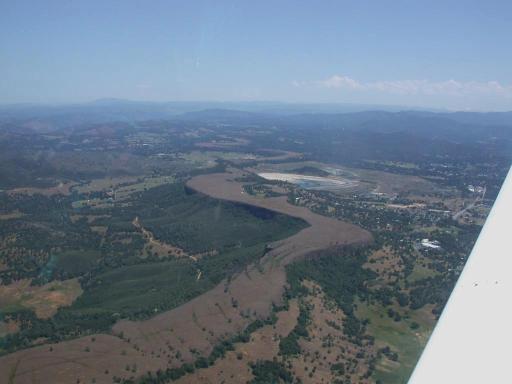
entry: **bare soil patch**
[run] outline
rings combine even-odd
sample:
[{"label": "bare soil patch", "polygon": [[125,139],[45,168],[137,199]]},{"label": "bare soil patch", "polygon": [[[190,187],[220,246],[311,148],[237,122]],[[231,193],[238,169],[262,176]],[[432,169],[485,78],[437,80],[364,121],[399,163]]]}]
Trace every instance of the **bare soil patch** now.
[{"label": "bare soil patch", "polygon": [[41,286],[30,286],[31,279],[23,279],[8,285],[0,286],[0,308],[12,305],[19,305],[28,308],[33,309],[39,318],[50,318],[56,311],[60,307],[69,305],[83,292],[77,279],[73,279],[62,281],[54,281]]},{"label": "bare soil patch", "polygon": [[10,319],[11,320],[5,321],[0,321],[0,337],[2,337],[6,335],[16,333],[19,329],[20,328],[18,322]]}]

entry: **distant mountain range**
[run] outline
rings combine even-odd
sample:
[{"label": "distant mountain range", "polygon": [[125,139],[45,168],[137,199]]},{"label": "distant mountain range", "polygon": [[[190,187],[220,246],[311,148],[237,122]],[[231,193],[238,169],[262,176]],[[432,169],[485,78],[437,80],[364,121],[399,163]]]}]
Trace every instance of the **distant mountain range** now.
[{"label": "distant mountain range", "polygon": [[270,102],[143,102],[114,99],[102,99],[90,103],[59,105],[25,104],[0,105],[0,125],[13,125],[42,131],[59,129],[72,126],[113,122],[125,122],[130,123],[147,120],[174,120],[229,124],[271,124],[284,127],[291,126],[300,127],[317,126],[345,129],[368,129],[381,132],[402,131],[409,128],[428,133],[434,125],[437,132],[442,131],[446,135],[454,131],[466,130],[468,135],[473,135],[485,127],[487,134],[491,133],[500,136],[512,132],[512,112],[457,112],[435,111],[397,107],[349,104],[301,104]]}]

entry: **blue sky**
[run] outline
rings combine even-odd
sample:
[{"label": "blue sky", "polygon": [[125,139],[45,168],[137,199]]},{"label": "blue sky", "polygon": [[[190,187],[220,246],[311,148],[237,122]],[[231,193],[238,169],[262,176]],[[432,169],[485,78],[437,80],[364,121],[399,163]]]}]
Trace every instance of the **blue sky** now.
[{"label": "blue sky", "polygon": [[408,105],[463,110],[512,110],[512,1],[419,1],[382,0],[370,1],[242,1],[106,1],[0,1],[0,103],[31,102],[79,102],[111,97],[139,100],[266,100],[300,102],[334,102]]}]

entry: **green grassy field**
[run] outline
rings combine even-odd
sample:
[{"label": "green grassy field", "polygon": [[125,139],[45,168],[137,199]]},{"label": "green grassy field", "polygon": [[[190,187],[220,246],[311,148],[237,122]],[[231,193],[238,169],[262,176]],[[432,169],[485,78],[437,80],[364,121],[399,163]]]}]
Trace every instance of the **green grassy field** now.
[{"label": "green grassy field", "polygon": [[414,282],[419,280],[437,275],[436,271],[418,264],[415,264],[415,265],[411,273],[408,277],[407,280],[410,282]]},{"label": "green grassy field", "polygon": [[[409,311],[409,319],[404,318],[400,321],[396,321],[387,315],[387,308],[379,304],[373,305],[369,305],[359,302],[356,313],[359,318],[364,318],[369,320],[367,327],[367,333],[375,337],[378,349],[389,346],[393,352],[398,352],[398,361],[393,361],[383,356],[377,363],[376,369],[373,376],[375,380],[379,380],[384,384],[399,384],[406,383],[425,345],[433,325],[433,321],[432,316],[425,311]],[[412,330],[411,326],[415,321],[420,327]]]},{"label": "green grassy field", "polygon": [[195,268],[191,263],[184,260],[175,260],[161,263],[152,263],[126,266],[107,271],[95,277],[89,284],[85,292],[72,306],[71,310],[82,310],[89,313],[98,312],[117,312],[123,315],[128,314],[132,315],[138,312],[150,313],[177,306],[200,293],[210,286],[211,282],[207,279],[196,280],[197,273]]},{"label": "green grassy field", "polygon": [[[231,272],[235,271],[234,266],[239,268],[251,261],[255,260],[263,254],[264,246],[255,246],[250,248],[238,249],[205,258],[197,263],[185,258],[156,263],[139,264],[113,269],[100,274],[90,281],[83,295],[71,306],[69,310],[91,313],[118,313],[122,316],[135,318],[140,317],[146,317],[152,314],[178,306],[211,288],[217,284]],[[197,278],[201,270],[201,278]]]}]

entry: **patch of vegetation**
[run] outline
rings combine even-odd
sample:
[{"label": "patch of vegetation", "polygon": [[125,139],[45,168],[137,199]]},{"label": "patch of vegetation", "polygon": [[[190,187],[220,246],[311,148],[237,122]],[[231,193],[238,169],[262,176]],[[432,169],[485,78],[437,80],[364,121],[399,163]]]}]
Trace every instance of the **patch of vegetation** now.
[{"label": "patch of vegetation", "polygon": [[243,186],[245,192],[251,195],[259,196],[267,198],[269,197],[273,197],[284,196],[285,194],[273,191],[271,187],[265,184],[247,184]]},{"label": "patch of vegetation", "polygon": [[343,363],[333,363],[330,368],[332,372],[333,372],[337,375],[341,375],[345,374],[345,364]]},{"label": "patch of vegetation", "polygon": [[161,241],[175,245],[191,253],[198,253],[207,251],[249,246],[261,243],[271,242],[280,238],[284,238],[307,225],[302,221],[264,209],[248,205],[230,203],[216,200],[194,192],[188,189],[182,184],[177,183],[172,185],[154,188],[139,197],[137,211],[143,226],[149,230]]},{"label": "patch of vegetation", "polygon": [[258,361],[251,365],[252,374],[254,375],[254,379],[249,383],[254,384],[270,384],[289,383],[293,383],[293,377],[283,364],[275,361],[265,361]]},{"label": "patch of vegetation", "polygon": [[56,342],[76,337],[83,336],[84,334],[98,332],[107,332],[117,319],[109,313],[87,313],[65,309],[61,309],[51,319],[39,319],[32,310],[22,310],[11,313],[4,313],[3,316],[21,321],[20,331],[16,333],[7,335],[0,339],[0,354],[8,353],[23,348],[31,346],[34,340],[41,338],[50,342]]},{"label": "patch of vegetation", "polygon": [[[367,333],[375,338],[377,345],[385,345],[381,349],[380,357],[377,360],[374,373],[373,378],[383,383],[406,383],[415,365],[428,338],[428,331],[424,331],[416,329],[412,329],[411,325],[417,321],[422,323],[422,329],[430,329],[433,322],[425,317],[415,316],[416,321],[404,320],[398,322],[387,314],[388,310],[380,304],[370,305],[361,302],[358,303],[357,316],[368,319],[367,329]],[[392,370],[387,364],[386,359],[393,362]],[[385,361],[382,357],[386,357]]]},{"label": "patch of vegetation", "polygon": [[54,265],[55,273],[59,274],[62,279],[79,276],[93,268],[101,256],[100,252],[96,250],[69,250],[57,254],[53,257],[55,258]]},{"label": "patch of vegetation", "polygon": [[290,296],[304,294],[303,280],[311,280],[316,282],[330,299],[334,300],[343,311],[346,317],[343,322],[343,329],[345,334],[356,342],[360,342],[364,329],[364,323],[354,315],[354,300],[356,296],[367,297],[369,293],[366,286],[367,282],[373,279],[377,274],[362,267],[366,261],[369,253],[369,248],[351,247],[340,247],[316,252],[301,261],[293,263],[287,267],[287,274],[290,287]]},{"label": "patch of vegetation", "polygon": [[294,328],[287,336],[280,340],[279,347],[279,354],[285,356],[291,356],[298,355],[302,352],[300,346],[298,342],[299,338],[305,338],[309,336],[307,329],[310,319],[309,314],[310,310],[305,303],[301,303],[300,310],[296,325]]},{"label": "patch of vegetation", "polygon": [[[174,259],[158,262],[151,260],[147,262],[124,266],[103,272],[84,282],[84,294],[72,304],[71,309],[87,312],[101,312],[117,313],[122,317],[128,317],[134,319],[146,318],[156,313],[176,307],[211,288],[232,274],[243,269],[247,264],[260,258],[264,251],[264,244],[259,244],[251,247],[230,249],[217,255],[205,256],[197,262],[191,260],[187,258]],[[201,270],[201,279],[197,277]]]}]

